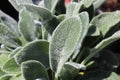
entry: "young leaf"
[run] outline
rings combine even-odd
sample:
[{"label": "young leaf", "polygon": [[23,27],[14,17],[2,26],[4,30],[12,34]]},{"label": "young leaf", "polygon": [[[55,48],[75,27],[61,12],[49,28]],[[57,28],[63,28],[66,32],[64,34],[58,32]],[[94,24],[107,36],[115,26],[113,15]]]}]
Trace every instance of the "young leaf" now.
[{"label": "young leaf", "polygon": [[120,30],[116,32],[111,36],[105,39],[104,39],[99,43],[92,49],[91,50],[90,54],[83,60],[81,64],[86,64],[87,60],[88,62],[90,58],[91,60],[91,56],[92,57],[97,53],[110,44],[115,41],[119,39],[120,39]]},{"label": "young leaf", "polygon": [[10,73],[13,74],[11,73],[15,74],[20,72],[20,66],[16,63],[14,58],[9,59],[7,62],[6,61],[2,68],[3,71],[7,73]]},{"label": "young leaf", "polygon": [[86,35],[87,35],[89,23],[89,16],[87,12],[82,12],[79,14],[82,24],[81,36],[75,50],[73,55],[73,59],[75,59],[80,50],[82,43]]},{"label": "young leaf", "polygon": [[69,17],[78,15],[79,11],[81,7],[81,3],[71,2],[68,6],[66,10],[67,10],[66,13],[66,18],[70,18]]},{"label": "young leaf", "polygon": [[19,34],[17,22],[11,17],[0,10],[0,19],[1,23],[5,24],[11,31],[15,33],[16,36],[20,35]]},{"label": "young leaf", "polygon": [[39,18],[40,16],[40,18],[42,22],[42,24],[51,35],[52,33],[59,23],[59,22],[54,15],[52,15],[50,11],[45,8],[34,5],[29,5],[31,4],[28,5],[27,3],[25,6],[27,10],[34,14],[35,15],[36,14]]},{"label": "young leaf", "polygon": [[6,46],[10,47],[14,47],[14,48],[18,46],[20,45],[15,41],[18,41],[18,36],[17,38],[16,34],[13,33],[7,26],[0,23],[0,43],[4,44]]},{"label": "young leaf", "polygon": [[53,12],[57,4],[60,0],[44,0],[44,6],[52,12]]},{"label": "young leaf", "polygon": [[82,3],[84,8],[88,8],[92,5],[94,0],[81,0],[81,4]]},{"label": "young leaf", "polygon": [[47,72],[45,67],[39,62],[34,60],[29,60],[31,61],[26,61],[22,63],[22,69],[23,75],[25,79],[26,80],[49,80]]},{"label": "young leaf", "polygon": [[100,14],[92,19],[91,24],[94,26],[98,27],[103,35],[104,37],[108,31],[113,27],[120,22],[120,11],[116,11],[114,12],[108,12]]},{"label": "young leaf", "polygon": [[25,8],[21,10],[19,14],[20,15],[19,18],[19,23],[18,23],[20,31],[22,35],[27,41],[31,41],[37,38],[36,31],[36,26],[35,26],[33,18],[31,14],[30,14]]},{"label": "young leaf", "polygon": [[68,19],[63,20],[58,26],[53,33],[52,38],[52,40],[50,46],[50,56],[49,54],[50,61],[50,65],[52,70],[55,71],[56,71],[56,77],[58,76],[61,71],[62,68],[64,64],[69,58],[72,54],[79,40],[81,34],[82,26],[81,20],[77,15],[76,17],[72,17]]},{"label": "young leaf", "polygon": [[29,60],[35,60],[40,61],[47,69],[49,66],[49,60],[48,56],[49,58],[48,54],[49,48],[49,43],[46,41],[38,40],[34,40],[36,41],[33,41],[27,44],[23,47],[22,48],[15,56],[17,63],[21,64],[23,62]]}]

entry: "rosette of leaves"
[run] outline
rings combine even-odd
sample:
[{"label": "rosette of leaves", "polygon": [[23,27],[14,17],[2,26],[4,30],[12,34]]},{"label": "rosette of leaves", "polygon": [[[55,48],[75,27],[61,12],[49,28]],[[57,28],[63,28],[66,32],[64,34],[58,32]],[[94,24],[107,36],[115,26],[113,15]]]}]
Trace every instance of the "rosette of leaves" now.
[{"label": "rosette of leaves", "polygon": [[38,3],[33,2],[33,0],[9,0],[9,1],[19,13],[19,20],[18,22],[0,10],[0,41],[1,45],[0,52],[1,53],[0,58],[0,80],[120,80],[120,79],[114,71],[115,68],[119,65],[119,61],[116,59],[116,55],[105,47],[109,45],[116,40],[120,39],[120,32],[119,28],[120,24],[120,11],[111,12],[107,12],[95,15],[95,13],[98,8],[105,0],[71,0],[70,5],[65,6],[64,0],[38,0]]}]

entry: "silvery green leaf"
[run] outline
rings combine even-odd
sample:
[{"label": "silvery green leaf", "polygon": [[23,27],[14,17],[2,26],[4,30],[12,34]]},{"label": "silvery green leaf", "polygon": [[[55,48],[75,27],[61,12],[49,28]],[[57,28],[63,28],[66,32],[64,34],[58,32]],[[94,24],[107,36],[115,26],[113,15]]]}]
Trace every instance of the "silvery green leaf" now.
[{"label": "silvery green leaf", "polygon": [[52,14],[48,9],[38,6],[34,5],[26,4],[25,6],[27,10],[31,12],[31,14],[32,12],[34,16],[36,14],[40,19],[42,23],[42,24],[49,33],[52,34],[52,33],[59,23],[59,22],[55,16],[53,15]]},{"label": "silvery green leaf", "polygon": [[21,10],[19,14],[19,23],[18,23],[20,31],[22,35],[27,41],[31,41],[37,39],[36,28],[34,21],[34,19],[32,15],[31,13],[30,15],[30,11],[29,13],[25,8]]},{"label": "silvery green leaf", "polygon": [[22,47],[20,47],[22,46],[18,47],[11,52],[8,56],[9,58],[13,58],[15,55]]},{"label": "silvery green leaf", "polygon": [[120,30],[116,32],[111,36],[105,39],[104,39],[100,42],[93,48],[92,48],[90,53],[82,62],[82,64],[86,64],[86,62],[88,62],[91,57],[92,57],[97,53],[110,44],[115,41],[119,39],[120,39]]},{"label": "silvery green leaf", "polygon": [[18,76],[13,76],[9,79],[12,80],[25,80],[23,76],[24,75],[20,75]]},{"label": "silvery green leaf", "polygon": [[16,0],[8,0],[12,5],[18,12],[21,10],[22,6],[18,5]]},{"label": "silvery green leaf", "polygon": [[33,4],[32,0],[9,0],[9,1],[15,9],[19,12],[24,6],[24,4]]},{"label": "silvery green leaf", "polygon": [[120,11],[116,11],[114,12],[107,12],[100,14],[92,19],[91,24],[94,26],[98,27],[103,35],[104,37],[106,35],[109,30],[120,22]]},{"label": "silvery green leaf", "polygon": [[18,28],[17,21],[15,20],[11,17],[5,13],[0,10],[0,19],[1,23],[5,24],[13,33],[15,33],[16,36],[20,35],[19,34]]},{"label": "silvery green leaf", "polygon": [[72,76],[73,74],[73,76],[78,74],[80,70],[85,70],[86,68],[86,66],[78,63],[72,62],[66,62],[64,66],[66,70],[67,69]]},{"label": "silvery green leaf", "polygon": [[118,76],[119,75],[114,72],[112,72],[108,78],[104,79],[105,80],[120,80],[120,77]]},{"label": "silvery green leaf", "polygon": [[84,8],[88,8],[93,4],[94,0],[81,0],[80,3],[82,3]]},{"label": "silvery green leaf", "polygon": [[13,33],[7,26],[0,23],[0,43],[4,44],[6,46],[10,47],[14,47],[14,48],[19,46],[20,45],[16,42],[19,41],[17,36],[15,36],[17,35]]},{"label": "silvery green leaf", "polygon": [[57,4],[60,0],[44,0],[44,6],[52,12],[53,12]]},{"label": "silvery green leaf", "polygon": [[26,4],[33,4],[33,1],[31,0],[16,0],[16,1],[18,5],[24,4],[28,3]]},{"label": "silvery green leaf", "polygon": [[82,4],[80,3],[72,2],[67,6],[66,13],[66,18],[70,18],[69,17],[78,15],[80,9]]},{"label": "silvery green leaf", "polygon": [[52,38],[52,40],[50,46],[50,56],[49,54],[50,61],[50,65],[52,70],[56,72],[56,77],[58,76],[61,71],[64,64],[70,57],[72,54],[78,42],[80,37],[81,37],[82,24],[81,20],[78,16],[74,16],[76,17],[73,17],[63,20],[57,27],[53,33]]},{"label": "silvery green leaf", "polygon": [[48,54],[49,48],[49,43],[46,41],[38,40],[36,40],[28,43],[23,47],[21,49],[15,56],[17,63],[20,64],[25,61],[31,60],[35,60],[39,61],[47,68],[49,68],[49,60],[48,56],[49,58]]},{"label": "silvery green leaf", "polygon": [[89,25],[89,16],[87,12],[82,12],[79,14],[82,24],[81,37],[80,36],[79,41],[77,45],[73,55],[73,59],[75,59],[79,52],[81,48],[82,44],[83,41],[87,34]]},{"label": "silvery green leaf", "polygon": [[3,71],[7,73],[14,74],[21,72],[20,71],[20,67],[16,62],[14,58],[9,59],[7,62],[6,61],[2,68]]},{"label": "silvery green leaf", "polygon": [[0,77],[6,74],[7,73],[3,72],[0,68]]},{"label": "silvery green leaf", "polygon": [[22,68],[22,72],[25,79],[26,80],[49,80],[46,68],[39,62],[34,60],[28,60],[30,61],[26,61],[22,63],[22,67],[20,68]]},{"label": "silvery green leaf", "polygon": [[6,74],[2,76],[0,76],[0,80],[8,80],[13,76],[10,74]]},{"label": "silvery green leaf", "polygon": [[99,8],[106,0],[94,0],[94,4],[93,2],[94,8],[95,10]]},{"label": "silvery green leaf", "polygon": [[4,53],[0,55],[0,67],[1,69],[4,64],[8,59],[8,54],[4,54]]}]

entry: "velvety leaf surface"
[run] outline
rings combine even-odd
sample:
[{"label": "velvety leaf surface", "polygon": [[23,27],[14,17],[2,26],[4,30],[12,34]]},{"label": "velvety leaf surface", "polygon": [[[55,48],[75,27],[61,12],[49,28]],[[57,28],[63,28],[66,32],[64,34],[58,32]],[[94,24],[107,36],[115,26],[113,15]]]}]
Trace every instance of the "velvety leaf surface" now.
[{"label": "velvety leaf surface", "polygon": [[31,60],[29,61],[23,62],[22,64],[22,68],[23,76],[24,76],[26,80],[49,80],[48,75],[46,69],[40,62],[36,61],[32,60],[34,61]]},{"label": "velvety leaf surface", "polygon": [[97,15],[99,16],[94,17],[92,21],[91,22],[92,25],[98,27],[103,35],[107,35],[105,34],[113,27],[120,22],[120,11],[116,11],[114,12],[108,12]]},{"label": "velvety leaf surface", "polygon": [[3,54],[5,53],[1,54],[0,55],[0,67],[1,69],[3,65],[8,59],[8,54]]},{"label": "velvety leaf surface", "polygon": [[52,12],[53,12],[57,4],[60,0],[44,0],[44,6]]},{"label": "velvety leaf surface", "polygon": [[68,70],[71,75],[71,76],[75,77],[74,76],[78,74],[80,70],[85,70],[86,68],[86,66],[78,63],[72,62],[66,62],[64,66],[66,70]]},{"label": "velvety leaf surface", "polygon": [[6,73],[4,72],[3,72],[0,68],[0,77]]},{"label": "velvety leaf surface", "polygon": [[22,48],[15,56],[16,57],[16,61],[20,64],[25,61],[30,60],[36,60],[41,62],[44,66],[48,68],[49,66],[49,60],[48,56],[49,58],[48,54],[49,48],[49,43],[46,41],[38,40],[34,40],[36,41],[33,41],[27,44],[23,47]]},{"label": "velvety leaf surface", "polygon": [[66,13],[66,18],[70,18],[69,17],[78,15],[79,11],[81,7],[81,4],[80,3],[72,2],[67,6]]},{"label": "velvety leaf surface", "polygon": [[93,3],[94,0],[81,0],[81,4],[82,3],[84,8],[86,8],[90,7]]},{"label": "velvety leaf surface", "polygon": [[56,72],[57,77],[60,72],[64,64],[69,58],[72,54],[77,44],[77,43],[79,40],[81,34],[82,26],[81,20],[77,15],[76,17],[72,17],[68,19],[63,20],[58,26],[55,30],[52,36],[52,41],[50,45],[50,57],[49,55],[50,60],[50,64],[53,71],[57,71]]},{"label": "velvety leaf surface", "polygon": [[31,41],[35,39],[37,39],[36,31],[36,27],[34,23],[34,20],[31,14],[30,15],[30,11],[29,13],[25,8],[21,10],[19,14],[20,15],[19,18],[19,25],[18,23],[20,31],[22,35],[27,41]]},{"label": "velvety leaf surface", "polygon": [[18,11],[20,11],[21,10],[22,6],[18,5],[16,0],[8,0],[14,8]]},{"label": "velvety leaf surface", "polygon": [[0,80],[8,80],[13,76],[9,74],[6,74],[2,76],[1,75]]},{"label": "velvety leaf surface", "polygon": [[9,79],[12,80],[25,80],[23,76],[24,75],[19,75],[21,76],[13,76]]},{"label": "velvety leaf surface", "polygon": [[83,41],[86,36],[88,31],[89,21],[89,16],[87,12],[82,12],[79,14],[82,24],[81,37],[80,36],[79,41],[74,52],[73,59],[75,59],[79,52],[81,48],[82,44]]},{"label": "velvety leaf surface", "polygon": [[9,59],[7,62],[6,61],[2,68],[3,71],[7,73],[19,73],[20,71],[20,66],[16,63],[14,58]]},{"label": "velvety leaf surface", "polygon": [[40,16],[40,18],[42,22],[42,24],[51,35],[52,33],[59,23],[59,22],[53,14],[52,16],[52,13],[48,10],[45,8],[33,5],[28,5],[26,4],[25,6],[27,10],[34,14],[36,14],[39,18]]},{"label": "velvety leaf surface", "polygon": [[14,41],[17,41],[18,40],[15,34],[13,34],[13,33],[7,26],[0,23],[0,43],[1,43],[7,46],[12,47],[16,47],[20,45]]},{"label": "velvety leaf surface", "polygon": [[17,37],[19,33],[18,28],[17,21],[16,21],[11,17],[0,10],[0,19],[1,23],[5,24],[11,31],[15,33],[15,34]]}]

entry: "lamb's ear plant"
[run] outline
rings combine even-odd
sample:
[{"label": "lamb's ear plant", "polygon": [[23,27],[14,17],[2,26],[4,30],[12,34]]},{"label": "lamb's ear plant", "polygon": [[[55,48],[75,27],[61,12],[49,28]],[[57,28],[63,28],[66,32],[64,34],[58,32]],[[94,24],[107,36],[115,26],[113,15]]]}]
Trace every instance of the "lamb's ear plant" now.
[{"label": "lamb's ear plant", "polygon": [[111,43],[120,39],[120,28],[119,30],[120,22],[120,11],[109,12],[105,12],[95,15],[95,14],[99,7],[105,0],[71,0],[70,4],[65,6],[64,0],[41,0],[36,4],[34,4],[33,0],[9,0],[9,1],[19,13],[19,20],[18,22],[0,10],[0,41],[1,45],[0,52],[0,80],[120,80],[118,76],[114,71],[118,66],[120,61],[116,59],[120,54],[115,54],[105,47],[111,44]]}]

